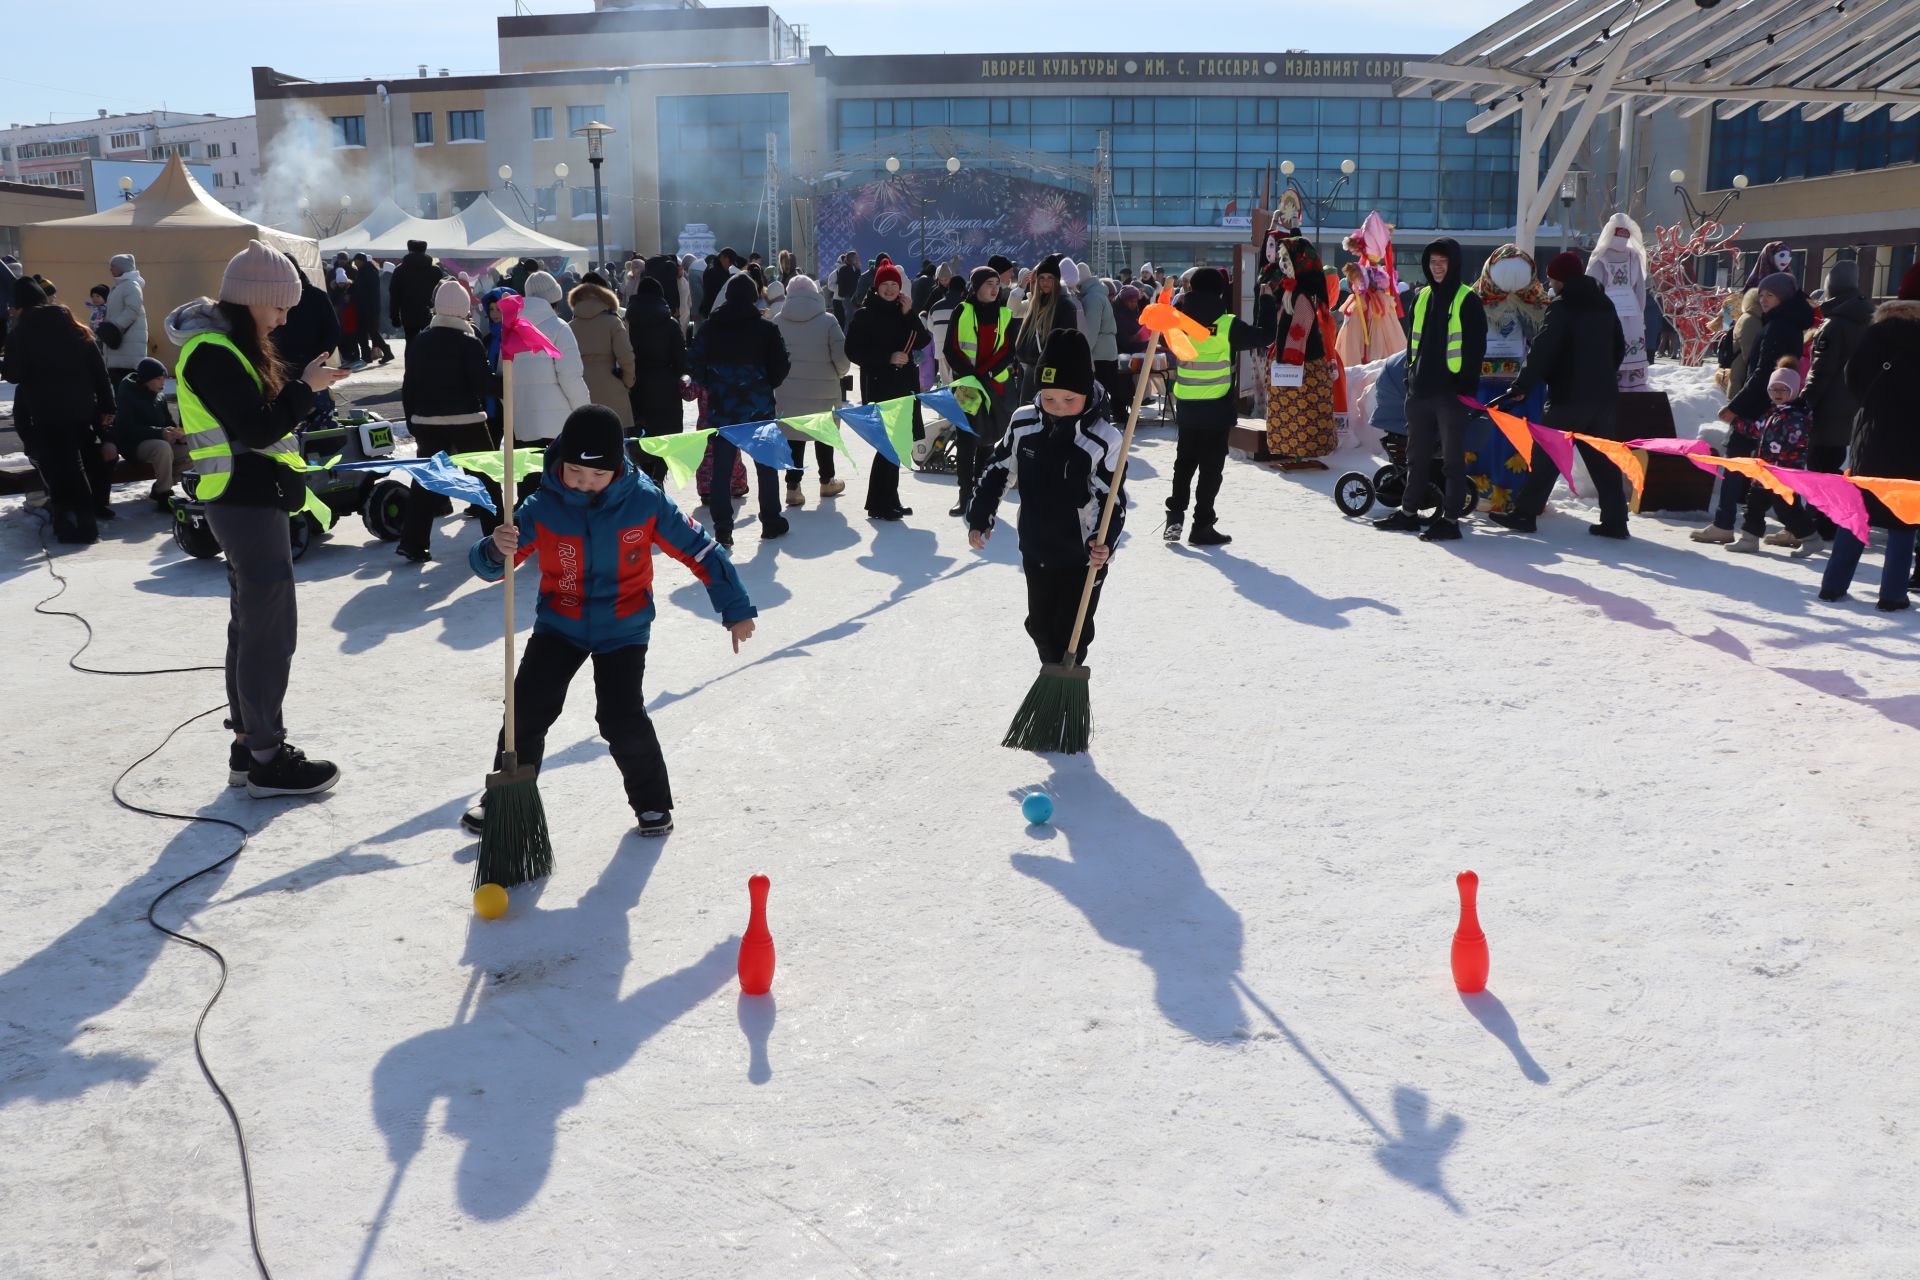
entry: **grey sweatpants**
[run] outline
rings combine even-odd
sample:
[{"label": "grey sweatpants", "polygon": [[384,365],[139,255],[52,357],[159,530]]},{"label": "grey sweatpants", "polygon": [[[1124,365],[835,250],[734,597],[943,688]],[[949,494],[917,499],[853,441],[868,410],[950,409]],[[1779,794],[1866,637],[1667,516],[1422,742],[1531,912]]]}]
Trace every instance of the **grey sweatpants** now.
[{"label": "grey sweatpants", "polygon": [[1467,409],[1454,393],[1411,396],[1406,399],[1407,439],[1407,483],[1402,509],[1409,514],[1416,514],[1431,476],[1432,464],[1436,447],[1441,450],[1444,479],[1445,510],[1439,514],[1456,520],[1465,507],[1467,481],[1465,467]]},{"label": "grey sweatpants", "polygon": [[285,738],[282,709],[297,641],[297,617],[288,512],[272,508],[207,504],[205,515],[226,559],[230,590],[230,618],[225,668],[231,727],[250,750],[275,750]]}]

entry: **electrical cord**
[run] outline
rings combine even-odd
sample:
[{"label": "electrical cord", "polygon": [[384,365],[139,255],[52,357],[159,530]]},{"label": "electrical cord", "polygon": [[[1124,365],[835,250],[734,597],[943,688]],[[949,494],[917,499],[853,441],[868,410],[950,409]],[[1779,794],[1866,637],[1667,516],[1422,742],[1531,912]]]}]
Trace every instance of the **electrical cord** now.
[{"label": "electrical cord", "polygon": [[[112,783],[111,797],[120,807],[139,815],[191,824],[202,823],[227,829],[238,835],[238,846],[225,856],[168,885],[153,899],[144,915],[148,924],[165,936],[207,954],[218,967],[218,982],[194,1024],[193,1047],[200,1070],[230,1119],[237,1147],[245,1192],[250,1243],[255,1263],[263,1280],[273,1280],[260,1241],[256,1197],[249,1152],[241,1118],[206,1058],[201,1037],[205,1022],[224,991],[230,970],[222,952],[211,944],[168,927],[155,918],[160,906],[174,893],[233,862],[248,846],[249,832],[242,824],[223,818],[169,812],[135,804],[121,794],[121,786],[134,771],[161,753],[182,730],[227,708],[225,701],[181,721],[151,750],[125,768]],[[92,644],[96,633],[88,620],[76,610],[46,608],[66,592],[69,581],[58,572],[47,536],[53,523],[50,516],[40,511],[40,538],[45,567],[60,589],[34,605],[34,612],[43,616],[72,618],[85,629],[86,641],[67,661],[70,669],[83,673],[110,676],[142,676],[224,671],[224,666],[196,666],[142,670],[116,670],[81,665],[78,660]]]}]

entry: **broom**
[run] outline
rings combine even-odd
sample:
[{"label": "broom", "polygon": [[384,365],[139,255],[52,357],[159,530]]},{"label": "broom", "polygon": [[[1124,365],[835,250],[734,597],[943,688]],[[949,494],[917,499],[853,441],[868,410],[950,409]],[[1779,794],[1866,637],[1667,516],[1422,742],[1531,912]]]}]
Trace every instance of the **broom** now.
[{"label": "broom", "polygon": [[[516,555],[507,557],[504,568],[505,672],[504,751],[500,769],[486,776],[485,817],[474,886],[491,883],[507,888],[552,874],[553,858],[548,827],[537,785],[537,767],[520,767],[516,755],[514,581]],[[513,407],[514,389],[513,359],[503,354],[503,518],[512,522],[516,504]]]},{"label": "broom", "polygon": [[[1091,729],[1089,671],[1075,660],[1099,570],[1090,563],[1068,645],[1060,664],[1044,664],[1011,724],[1001,745],[1018,750],[1078,754],[1087,750]],[[1151,336],[1143,362],[1143,373],[1137,383],[1113,483],[1106,497],[1094,542],[1104,543],[1123,482],[1133,437],[1140,417],[1162,334],[1156,330]]]}]

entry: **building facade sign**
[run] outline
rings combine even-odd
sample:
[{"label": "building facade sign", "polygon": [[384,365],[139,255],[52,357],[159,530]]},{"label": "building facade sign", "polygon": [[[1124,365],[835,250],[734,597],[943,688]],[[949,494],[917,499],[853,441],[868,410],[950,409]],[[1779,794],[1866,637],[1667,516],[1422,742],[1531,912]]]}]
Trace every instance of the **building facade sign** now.
[{"label": "building facade sign", "polygon": [[1389,83],[1403,74],[1404,59],[1379,55],[1286,53],[1153,55],[1121,54],[942,55],[890,57],[837,57],[817,62],[821,75],[842,85],[940,85],[1092,82],[1204,84],[1208,83],[1328,85]]}]

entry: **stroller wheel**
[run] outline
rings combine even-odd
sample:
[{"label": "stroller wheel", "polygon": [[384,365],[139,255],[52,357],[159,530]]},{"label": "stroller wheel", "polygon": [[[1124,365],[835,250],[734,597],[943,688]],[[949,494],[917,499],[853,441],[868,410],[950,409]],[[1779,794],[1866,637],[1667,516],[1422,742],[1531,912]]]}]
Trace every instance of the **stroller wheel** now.
[{"label": "stroller wheel", "polygon": [[1380,468],[1373,477],[1372,484],[1378,501],[1388,507],[1399,507],[1404,498],[1406,478],[1404,468],[1391,463]]},{"label": "stroller wheel", "polygon": [[1364,474],[1357,472],[1349,472],[1341,475],[1335,483],[1333,494],[1336,504],[1343,514],[1350,517],[1364,516],[1375,504],[1375,487]]},{"label": "stroller wheel", "polygon": [[317,526],[312,517],[303,512],[297,512],[292,515],[289,526],[291,546],[291,560],[298,561],[305,555],[316,535]]},{"label": "stroller wheel", "polygon": [[1470,483],[1462,509],[1457,518],[1463,518],[1475,512],[1480,505],[1482,496],[1478,488]]},{"label": "stroller wheel", "polygon": [[382,480],[372,486],[361,508],[361,514],[370,531],[383,541],[395,541],[399,538],[410,486],[393,480]]},{"label": "stroller wheel", "polygon": [[203,522],[196,522],[184,508],[176,506],[174,510],[175,520],[172,532],[175,543],[184,552],[190,556],[203,559],[217,557],[220,553],[219,543],[209,527]]}]

